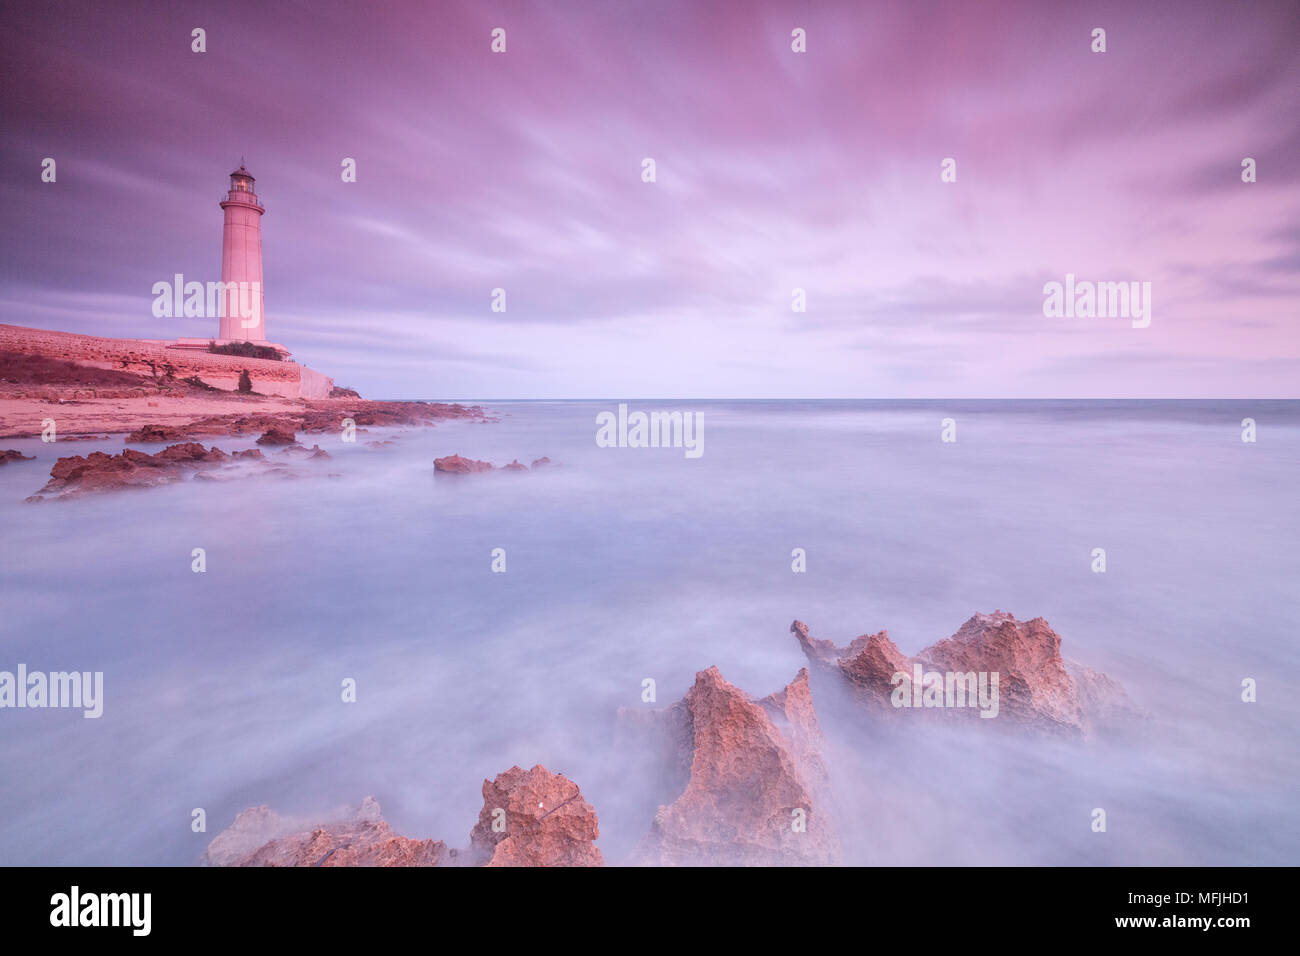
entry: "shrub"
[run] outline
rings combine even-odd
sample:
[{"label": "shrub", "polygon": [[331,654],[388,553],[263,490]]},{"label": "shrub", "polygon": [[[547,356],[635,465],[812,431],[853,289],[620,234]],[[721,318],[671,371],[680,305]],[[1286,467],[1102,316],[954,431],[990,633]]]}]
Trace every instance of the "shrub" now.
[{"label": "shrub", "polygon": [[240,374],[237,391],[241,393],[252,393],[252,385],[251,378],[247,369],[243,369]]},{"label": "shrub", "polygon": [[278,361],[282,361],[282,356],[276,349],[251,342],[234,342],[218,345],[210,340],[208,348],[209,353]]}]

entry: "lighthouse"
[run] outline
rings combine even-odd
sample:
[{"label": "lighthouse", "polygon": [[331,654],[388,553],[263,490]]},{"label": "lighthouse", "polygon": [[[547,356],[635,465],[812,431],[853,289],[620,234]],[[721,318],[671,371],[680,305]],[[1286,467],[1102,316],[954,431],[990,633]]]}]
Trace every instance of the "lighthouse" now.
[{"label": "lighthouse", "polygon": [[[291,360],[291,353],[284,345],[268,341],[265,325],[261,233],[261,218],[265,211],[254,190],[254,178],[242,161],[238,169],[231,173],[229,190],[220,203],[224,215],[221,282],[206,282],[206,300],[202,282],[184,282],[183,274],[175,274],[176,308],[167,314],[219,319],[219,336],[181,337],[173,340],[153,339],[133,340],[175,351],[175,368],[195,375],[176,374],[175,378],[196,379],[211,386],[233,390],[240,373],[248,373],[256,393],[305,398],[328,398],[334,386],[331,378]],[[160,317],[158,299],[154,302],[154,314]],[[198,351],[206,354],[200,358],[185,353]],[[158,286],[167,283],[155,283],[154,294],[159,297]]]},{"label": "lighthouse", "polygon": [[240,168],[230,174],[230,186],[226,198],[220,202],[224,215],[221,281],[225,283],[237,283],[246,308],[251,305],[251,316],[245,319],[237,309],[225,309],[219,320],[219,339],[223,341],[242,341],[265,342],[267,338],[262,283],[262,261],[261,218],[265,211],[254,190],[254,178],[241,160]]}]

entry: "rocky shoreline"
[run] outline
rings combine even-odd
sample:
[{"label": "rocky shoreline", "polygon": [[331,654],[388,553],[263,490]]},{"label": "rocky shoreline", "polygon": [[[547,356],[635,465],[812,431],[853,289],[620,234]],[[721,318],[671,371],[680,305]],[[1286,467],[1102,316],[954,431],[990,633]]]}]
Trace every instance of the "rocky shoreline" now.
[{"label": "rocky shoreline", "polygon": [[[43,438],[55,449],[62,442],[111,439],[120,435],[126,444],[167,444],[165,449],[153,455],[126,447],[120,454],[59,457],[51,469],[49,483],[26,500],[73,497],[89,492],[154,486],[190,476],[219,479],[213,472],[251,455],[248,451],[227,455],[217,447],[205,448],[197,442],[221,437],[254,439],[261,446],[283,445],[293,452],[307,451],[315,459],[331,457],[317,445],[307,450],[298,445],[298,434],[340,434],[350,441],[371,427],[427,427],[450,421],[485,423],[498,420],[479,406],[411,401],[365,400],[349,389],[334,389],[335,397],[311,399],[231,392],[173,380],[151,380],[129,372],[88,367],[41,356],[0,352],[0,438]],[[0,449],[0,464],[35,460],[14,449]],[[524,467],[513,462],[507,469],[518,470]],[[367,442],[369,448],[385,443]]]},{"label": "rocky shoreline", "polygon": [[312,433],[340,432],[350,418],[360,432],[369,426],[425,426],[447,421],[490,422],[496,420],[479,406],[405,401],[386,401],[349,398],[319,399],[290,399],[273,397],[199,394],[149,398],[92,398],[61,400],[5,397],[0,391],[0,438],[41,437],[48,421],[53,420],[58,442],[86,436],[126,435],[129,442],[169,442],[259,434],[271,428]]},{"label": "rocky shoreline", "polygon": [[[116,368],[104,367],[106,355],[82,355],[70,346],[56,348],[44,341],[19,340],[16,344],[39,351],[0,351],[0,438],[41,437],[52,419],[58,440],[126,433],[129,441],[179,441],[260,433],[272,427],[312,433],[339,430],[349,418],[360,430],[368,426],[420,426],[449,420],[494,421],[481,407],[410,401],[363,400],[353,389],[333,387],[326,397],[291,397],[276,393],[244,392],[212,386],[196,376],[182,377],[172,366],[153,362],[127,362]],[[83,337],[61,333],[38,333],[58,341],[80,342]],[[0,325],[0,333],[36,335],[39,331]],[[262,363],[274,371],[294,363]]]}]

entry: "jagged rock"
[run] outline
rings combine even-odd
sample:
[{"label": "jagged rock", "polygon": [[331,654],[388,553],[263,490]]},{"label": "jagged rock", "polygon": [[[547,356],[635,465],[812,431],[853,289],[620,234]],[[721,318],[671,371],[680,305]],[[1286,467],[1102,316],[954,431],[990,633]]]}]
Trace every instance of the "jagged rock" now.
[{"label": "jagged rock", "polygon": [[956,634],[925,649],[918,656],[926,670],[957,673],[982,672],[999,674],[999,717],[1052,732],[1081,736],[1085,731],[1082,712],[1060,654],[1061,639],[1041,617],[1020,623],[1013,615],[999,611],[991,615],[977,614],[964,623]]},{"label": "jagged rock", "polygon": [[129,433],[126,439],[126,443],[146,443],[182,441],[190,437],[190,433],[187,428],[182,428],[152,424],[146,424],[141,427]]},{"label": "jagged rock", "polygon": [[858,697],[867,707],[892,709],[889,703],[893,675],[898,672],[911,673],[910,662],[889,639],[885,631],[857,637],[844,649],[837,648],[832,642],[811,637],[806,625],[796,620],[791,627],[810,662],[819,671],[832,672],[848,681],[850,686],[859,692]]},{"label": "jagged rock", "polygon": [[435,472],[454,474],[465,474],[486,472],[493,470],[493,466],[488,461],[480,461],[463,458],[457,454],[435,459],[434,464]]},{"label": "jagged rock", "polygon": [[825,742],[813,703],[808,670],[802,667],[791,683],[781,690],[757,701],[780,732],[791,744],[797,765],[819,800],[826,795],[829,776],[822,757]]},{"label": "jagged rock", "polygon": [[419,841],[396,835],[382,818],[379,806],[373,797],[367,797],[355,811],[337,820],[318,825],[304,827],[300,822],[283,818],[264,805],[240,813],[233,825],[212,840],[204,856],[204,863],[213,866],[435,866],[446,861],[448,850],[443,841],[425,840]]},{"label": "jagged rock", "polygon": [[269,445],[288,445],[296,443],[297,439],[293,430],[276,426],[271,426],[256,440],[258,444]]},{"label": "jagged rock", "polygon": [[[516,459],[498,470],[490,462],[467,459],[453,453],[453,455],[435,459],[434,464],[435,472],[454,474],[467,474],[485,472],[496,470],[509,471],[525,471],[529,469]],[[536,460],[533,464],[534,468],[550,464],[549,458]]]},{"label": "jagged rock", "polygon": [[350,419],[357,426],[388,426],[429,425],[440,421],[460,419],[482,422],[497,421],[494,417],[487,415],[481,407],[406,401],[402,402],[369,400],[349,400],[317,403],[320,407],[310,407],[302,415],[300,429],[309,433],[339,430],[344,420]]},{"label": "jagged rock", "polygon": [[195,442],[186,442],[170,446],[152,456],[155,462],[218,462],[226,460],[227,455],[214,445],[210,450]]},{"label": "jagged rock", "polygon": [[91,492],[150,486],[180,480],[193,468],[219,464],[228,458],[219,448],[206,449],[201,444],[189,442],[171,446],[153,455],[129,448],[116,456],[94,451],[90,455],[59,458],[51,470],[51,480],[32,499],[45,495],[69,497]]},{"label": "jagged rock", "polygon": [[539,765],[526,772],[517,766],[483,783],[484,807],[470,835],[471,844],[467,853],[448,848],[443,841],[411,839],[392,833],[373,797],[367,797],[357,809],[322,823],[283,818],[266,806],[251,808],[238,815],[233,825],[212,840],[202,858],[205,865],[222,866],[603,866],[603,856],[593,844],[600,834],[595,810],[583,799],[576,783]]},{"label": "jagged rock", "polygon": [[304,457],[310,459],[331,459],[333,456],[328,453],[317,444],[315,444],[309,449],[301,445],[296,444],[285,448],[279,453],[282,455],[289,455],[297,457]]},{"label": "jagged rock", "polygon": [[680,744],[678,766],[690,765],[684,789],[674,801],[658,809],[652,828],[636,852],[636,862],[663,865],[767,865],[836,863],[840,852],[833,825],[817,799],[827,776],[819,754],[821,740],[804,669],[785,690],[756,702],[725,680],[715,666],[701,672],[683,701],[653,719]]},{"label": "jagged rock", "polygon": [[595,810],[583,799],[576,783],[537,764],[527,772],[516,766],[483,784],[484,805],[476,825],[471,832],[471,861],[476,865],[499,866],[601,866],[604,862],[601,851],[593,845],[600,834]]},{"label": "jagged rock", "polygon": [[905,657],[883,632],[861,636],[842,649],[827,641],[811,637],[805,624],[796,620],[791,627],[810,662],[822,673],[832,673],[844,680],[860,702],[878,713],[899,713],[948,719],[979,716],[981,708],[969,703],[965,707],[894,706],[901,693],[904,703],[924,694],[924,681],[916,687],[915,672],[972,675],[987,674],[991,691],[993,674],[997,676],[996,724],[1031,728],[1050,734],[1081,738],[1138,713],[1117,681],[1077,664],[1072,677],[1060,652],[1061,639],[1042,617],[1023,622],[1006,612],[973,615],[953,636],[929,646],[914,657]]}]

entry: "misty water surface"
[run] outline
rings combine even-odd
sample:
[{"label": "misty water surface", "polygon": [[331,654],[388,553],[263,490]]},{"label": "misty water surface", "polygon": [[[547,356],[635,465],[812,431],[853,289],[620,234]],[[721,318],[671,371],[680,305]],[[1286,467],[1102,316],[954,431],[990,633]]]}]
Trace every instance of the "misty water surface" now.
[{"label": "misty water surface", "polygon": [[[299,465],[303,478],[185,483],[153,490],[31,505],[21,500],[44,483],[55,455],[121,450],[121,443],[3,441],[41,459],[0,468],[1,669],[104,671],[104,716],[89,721],[76,711],[0,710],[0,862],[7,864],[187,864],[248,805],[313,815],[375,794],[395,831],[464,846],[481,805],[482,778],[539,763],[575,779],[599,813],[605,857],[618,863],[650,824],[658,789],[643,761],[613,735],[615,709],[641,706],[641,680],[654,677],[661,707],[679,698],[707,665],[757,697],[781,688],[805,663],[788,626],[797,617],[837,644],[883,627],[906,654],[952,634],[973,612],[1000,609],[1050,621],[1069,656],[1120,679],[1153,719],[1128,739],[1088,745],[1053,744],[1000,734],[917,734],[856,719],[814,678],[848,863],[1294,864],[1299,862],[1297,715],[1300,415],[1297,403],[719,403],[642,401],[632,408],[704,411],[705,455],[692,461],[677,449],[598,449],[594,415],[617,402],[487,403],[501,422],[369,431],[354,445],[314,435],[335,459]],[[549,456],[562,467],[529,473],[435,479],[431,459],[454,452],[499,463]],[[957,419],[958,443],[939,442],[941,418]],[[1240,702],[1243,677],[1259,681],[1258,703]],[[1258,443],[1239,440],[1244,416],[1259,421]],[[1107,549],[1108,573],[1090,572],[1092,548]],[[1107,809],[1108,833],[1090,832],[1092,808]],[[790,572],[793,547],[807,549],[808,573]],[[506,548],[508,572],[490,573],[491,551]],[[357,680],[358,703],[340,702],[343,678]],[[206,809],[208,833],[190,832],[193,808]],[[206,549],[207,573],[190,571],[194,547]],[[252,443],[217,438],[226,452]]]}]

